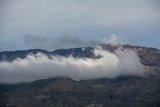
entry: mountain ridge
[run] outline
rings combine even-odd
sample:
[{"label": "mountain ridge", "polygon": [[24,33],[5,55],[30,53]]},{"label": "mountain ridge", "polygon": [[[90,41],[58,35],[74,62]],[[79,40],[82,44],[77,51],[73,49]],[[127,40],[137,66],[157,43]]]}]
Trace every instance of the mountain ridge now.
[{"label": "mountain ridge", "polygon": [[[71,55],[74,57],[81,58],[81,57],[90,58],[94,58],[96,57],[93,52],[94,50],[94,48],[90,47],[80,47],[78,48],[60,49],[58,49],[54,51],[50,52],[42,49],[34,49],[26,50],[8,51],[4,51],[0,52],[0,61],[11,61],[11,62],[18,58],[19,58],[23,59],[27,57],[27,55],[31,54],[35,55],[33,54],[41,53],[48,56],[49,58],[53,55],[63,56],[67,57]],[[155,48],[144,47],[138,46],[125,45],[113,46],[109,44],[100,44],[99,46],[103,47],[101,48],[113,52],[117,49],[123,47],[125,49],[130,49],[137,53],[137,54],[141,60],[141,62],[143,65],[152,66],[160,66],[160,50]]]}]

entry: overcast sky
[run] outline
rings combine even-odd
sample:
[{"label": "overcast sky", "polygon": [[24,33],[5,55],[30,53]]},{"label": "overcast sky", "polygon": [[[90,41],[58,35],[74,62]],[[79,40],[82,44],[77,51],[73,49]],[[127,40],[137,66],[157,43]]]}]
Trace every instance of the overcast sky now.
[{"label": "overcast sky", "polygon": [[14,50],[18,49],[39,48],[45,48],[49,50],[53,50],[58,48],[62,48],[68,46],[72,47],[77,46],[83,44],[83,46],[92,45],[101,39],[110,35],[110,34],[123,35],[128,38],[128,43],[132,45],[139,45],[144,46],[155,47],[160,48],[160,0],[0,0],[0,50]]}]

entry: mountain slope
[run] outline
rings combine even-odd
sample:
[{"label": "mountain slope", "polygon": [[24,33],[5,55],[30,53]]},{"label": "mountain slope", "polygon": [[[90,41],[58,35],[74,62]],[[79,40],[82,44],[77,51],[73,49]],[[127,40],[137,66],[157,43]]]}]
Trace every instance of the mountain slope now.
[{"label": "mountain slope", "polygon": [[75,57],[88,57],[88,58],[93,56],[93,48],[89,47],[85,47],[87,48],[77,48],[63,49],[59,49],[52,52],[46,51],[47,50],[38,49],[24,50],[10,51],[6,51],[0,52],[0,61],[13,61],[18,58],[19,58],[23,59],[27,57],[27,55],[31,55],[30,54],[34,55],[38,53],[41,53],[48,56],[49,57],[53,55],[58,55],[67,57],[71,55]]},{"label": "mountain slope", "polygon": [[[32,106],[30,107],[35,106],[50,107],[54,106],[55,107],[64,107],[62,106],[71,107],[85,107],[88,105],[103,105],[104,107],[108,106],[113,107],[125,106],[132,107],[139,107],[137,106],[146,107],[154,107],[159,105],[160,93],[159,81],[157,81],[157,78],[160,79],[160,74],[159,77],[155,78],[151,77],[146,78],[136,77],[120,77],[113,79],[99,79],[91,80],[75,81],[71,79],[67,78],[56,78],[43,80],[39,80],[34,82],[7,86],[11,88],[5,92],[1,92],[1,106],[12,106],[17,107],[23,105],[23,107]],[[0,87],[3,87],[2,84]]]}]

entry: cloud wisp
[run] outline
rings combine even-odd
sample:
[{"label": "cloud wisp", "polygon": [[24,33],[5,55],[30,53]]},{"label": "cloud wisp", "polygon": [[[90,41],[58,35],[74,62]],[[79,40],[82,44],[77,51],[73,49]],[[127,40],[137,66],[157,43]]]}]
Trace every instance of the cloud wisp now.
[{"label": "cloud wisp", "polygon": [[35,80],[48,78],[53,77],[63,77],[63,76],[72,78],[76,80],[88,79],[105,78],[115,78],[119,76],[126,76],[130,75],[137,76],[143,76],[144,70],[142,66],[136,53],[131,50],[123,49],[117,49],[115,53],[112,53],[108,51],[96,48],[95,50],[94,48],[94,54],[102,56],[102,57],[96,59],[88,58],[75,58],[71,56],[67,58],[66,57],[54,56],[50,59],[48,57],[41,53],[39,53],[35,55],[29,55],[24,59],[16,59],[15,61],[11,62],[0,62],[0,83],[9,83],[28,82],[33,81]]},{"label": "cloud wisp", "polygon": [[103,44],[110,44],[114,46],[119,45],[125,44],[127,40],[128,39],[124,36],[118,36],[115,34],[111,34],[111,35],[107,37],[109,38],[105,38],[101,39],[100,43]]},{"label": "cloud wisp", "polygon": [[54,37],[44,37],[38,36],[27,34],[28,35],[23,35],[24,40],[24,44],[28,47],[36,48],[41,49],[43,49],[52,50],[50,51],[61,48],[76,47],[85,47],[89,46],[94,47],[98,44],[98,42],[94,40],[85,40],[76,36],[64,35],[58,37],[52,38]]}]

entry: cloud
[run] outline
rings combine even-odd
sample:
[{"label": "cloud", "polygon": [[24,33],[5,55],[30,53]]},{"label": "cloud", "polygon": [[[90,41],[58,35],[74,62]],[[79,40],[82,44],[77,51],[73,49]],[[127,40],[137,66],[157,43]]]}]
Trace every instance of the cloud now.
[{"label": "cloud", "polygon": [[79,44],[79,46],[83,44],[85,42],[83,40],[78,37],[74,36],[62,35],[64,36],[61,36],[55,39],[57,40],[63,45],[73,45],[78,46]]},{"label": "cloud", "polygon": [[94,47],[96,46],[98,42],[97,42],[93,40],[84,40],[76,36],[63,35],[58,37],[52,38],[54,37],[46,37],[38,36],[27,34],[28,35],[23,35],[25,45],[28,47],[34,48],[45,49],[49,50],[53,50],[61,48],[76,47],[85,47],[89,46]]},{"label": "cloud", "polygon": [[99,42],[102,44],[110,44],[116,46],[117,45],[121,45],[126,43],[127,39],[125,36],[118,36],[114,34],[111,34],[108,38],[104,38]]},{"label": "cloud", "polygon": [[25,34],[27,35],[23,35],[25,45],[29,47],[31,46],[33,48],[43,48],[50,47],[47,45],[49,45],[48,41],[50,41],[50,39],[45,37],[31,35],[29,34]]},{"label": "cloud", "polygon": [[122,49],[118,49],[117,48],[116,53],[112,53],[105,50],[103,50],[96,48],[94,51],[95,55],[101,55],[102,57],[97,59],[87,58],[75,58],[71,56],[67,58],[65,57],[56,56],[52,56],[52,59],[50,59],[46,56],[41,53],[39,53],[35,55],[29,55],[24,59],[17,59],[12,62],[0,62],[0,83],[9,83],[28,82],[33,81],[35,80],[48,78],[53,77],[66,76],[72,78],[76,80],[86,79],[105,78],[115,78],[119,76],[126,76],[130,75],[137,76],[143,76],[144,69],[143,68],[136,53],[131,50]]}]

